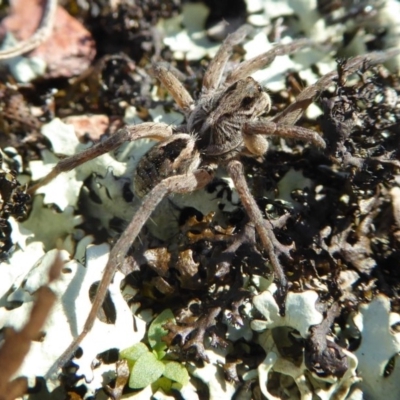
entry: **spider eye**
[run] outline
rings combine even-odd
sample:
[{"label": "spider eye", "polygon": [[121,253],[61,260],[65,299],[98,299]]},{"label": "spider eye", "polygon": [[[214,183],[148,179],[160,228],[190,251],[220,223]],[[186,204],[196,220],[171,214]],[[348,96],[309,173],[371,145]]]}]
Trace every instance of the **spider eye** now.
[{"label": "spider eye", "polygon": [[245,96],[241,102],[241,105],[242,107],[246,107],[252,104],[253,102],[253,98],[248,96],[246,96],[246,98]]},{"label": "spider eye", "polygon": [[257,89],[260,93],[263,91],[263,90],[260,84],[259,86],[258,84]]}]

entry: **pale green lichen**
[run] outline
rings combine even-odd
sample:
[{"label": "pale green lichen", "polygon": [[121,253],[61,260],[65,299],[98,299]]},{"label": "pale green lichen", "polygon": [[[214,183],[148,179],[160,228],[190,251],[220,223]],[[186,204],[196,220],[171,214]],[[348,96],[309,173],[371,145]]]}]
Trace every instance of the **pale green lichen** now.
[{"label": "pale green lichen", "polygon": [[[82,329],[91,308],[89,293],[91,286],[100,280],[109,254],[109,246],[106,244],[98,246],[89,246],[86,251],[86,266],[70,259],[71,255],[65,250],[61,252],[64,265],[61,278],[49,285],[58,298],[43,328],[43,340],[33,342],[29,352],[16,376],[25,376],[29,378],[39,376],[47,378],[48,389],[59,386],[58,376],[50,376],[49,372],[53,364]],[[82,357],[73,361],[78,367],[78,375],[82,375],[89,390],[92,394],[103,384],[105,375],[115,376],[115,367],[111,365],[104,365],[99,369],[93,369],[92,364],[98,354],[110,349],[118,347],[123,348],[138,342],[142,339],[145,333],[145,322],[138,318],[133,317],[132,312],[121,294],[120,285],[124,276],[118,271],[108,290],[116,311],[116,322],[111,324],[96,320],[93,328],[81,343]],[[1,328],[8,326],[19,330],[25,323],[31,310],[35,296],[35,291],[47,281],[47,271],[53,262],[57,250],[48,252],[38,260],[39,253],[32,254],[37,245],[32,244],[24,250],[18,250],[9,261],[1,264],[2,271],[8,268],[21,275],[18,279],[11,275],[8,283],[3,282],[3,290],[6,301],[0,309]],[[15,300],[23,303],[12,309],[4,308],[10,304],[15,304]]]},{"label": "pale green lichen", "polygon": [[[290,392],[291,399],[311,400],[316,397],[322,400],[328,400],[332,398],[345,400],[353,384],[359,380],[356,373],[357,359],[350,351],[343,350],[347,357],[349,366],[343,377],[339,378],[331,376],[322,378],[307,369],[304,359],[304,353],[300,363],[296,363],[281,354],[279,348],[290,346],[290,342],[286,343],[288,331],[298,331],[302,338],[308,338],[310,327],[322,322],[324,316],[314,307],[319,295],[313,291],[306,291],[302,293],[288,293],[285,308],[285,316],[280,316],[278,306],[273,296],[275,288],[272,284],[271,288],[254,297],[253,302],[256,309],[262,314],[265,319],[252,321],[251,325],[254,330],[262,332],[257,340],[266,353],[266,357],[257,369],[258,378],[261,391],[268,400],[280,400],[268,390],[268,383],[271,371],[291,378],[298,389],[293,391],[293,386],[289,385],[283,389]],[[254,378],[254,372],[246,375],[245,379]],[[274,329],[285,329],[278,334],[274,335]]]},{"label": "pale green lichen", "polygon": [[[361,344],[354,352],[359,361],[358,370],[359,374],[362,379],[359,385],[366,397],[373,399],[395,400],[400,398],[400,361],[399,357],[400,351],[400,332],[396,331],[392,328],[400,323],[400,314],[391,312],[390,309],[390,301],[385,295],[379,295],[369,304],[362,305],[359,312],[353,315],[354,322],[360,332]],[[386,370],[391,360],[393,361],[393,369]]]}]

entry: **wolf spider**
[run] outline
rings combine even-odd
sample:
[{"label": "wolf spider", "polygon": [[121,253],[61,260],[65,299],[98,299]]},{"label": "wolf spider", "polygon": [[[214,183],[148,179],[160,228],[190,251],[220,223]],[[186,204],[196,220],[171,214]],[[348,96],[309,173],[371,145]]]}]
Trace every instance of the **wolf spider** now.
[{"label": "wolf spider", "polygon": [[[202,90],[196,102],[165,63],[152,64],[152,73],[169,92],[186,118],[186,125],[173,127],[163,123],[145,123],[135,126],[126,126],[104,141],[71,157],[61,160],[45,178],[33,187],[32,191],[54,179],[58,174],[75,168],[89,160],[115,149],[124,143],[145,138],[160,141],[140,160],[133,178],[137,195],[144,196],[140,207],[110,252],[105,271],[83,330],[58,360],[52,370],[57,369],[70,359],[82,340],[92,327],[115,271],[123,264],[125,256],[141,229],[163,198],[172,193],[188,193],[203,188],[213,180],[213,172],[219,166],[223,166],[233,181],[243,206],[269,257],[279,288],[279,294],[282,299],[287,291],[287,281],[279,260],[281,254],[289,255],[289,248],[279,243],[274,234],[271,223],[264,218],[248,187],[240,160],[241,156],[264,156],[268,147],[267,137],[271,135],[310,142],[321,149],[326,147],[325,141],[315,131],[294,125],[321,90],[326,88],[339,76],[336,71],[329,73],[301,92],[295,101],[282,112],[271,119],[259,118],[271,108],[271,98],[250,75],[271,63],[276,56],[294,53],[303,47],[315,45],[312,41],[304,39],[287,44],[279,44],[267,52],[239,64],[226,74],[226,65],[233,51],[233,47],[243,41],[249,30],[249,26],[244,26],[227,37],[210,63],[204,76]],[[393,55],[388,52],[356,57],[347,62],[342,69],[347,74],[353,73],[365,62],[382,62]]]}]

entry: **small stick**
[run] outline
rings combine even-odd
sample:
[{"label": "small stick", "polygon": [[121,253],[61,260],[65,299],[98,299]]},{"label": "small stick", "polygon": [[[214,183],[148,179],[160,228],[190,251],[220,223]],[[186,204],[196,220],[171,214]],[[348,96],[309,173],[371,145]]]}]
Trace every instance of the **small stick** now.
[{"label": "small stick", "polygon": [[49,38],[52,32],[54,24],[56,8],[57,8],[57,0],[46,0],[44,7],[43,14],[40,25],[36,32],[29,38],[16,44],[16,45],[8,49],[0,50],[0,60],[4,60],[12,58],[28,52],[33,50],[41,44],[48,38]]}]

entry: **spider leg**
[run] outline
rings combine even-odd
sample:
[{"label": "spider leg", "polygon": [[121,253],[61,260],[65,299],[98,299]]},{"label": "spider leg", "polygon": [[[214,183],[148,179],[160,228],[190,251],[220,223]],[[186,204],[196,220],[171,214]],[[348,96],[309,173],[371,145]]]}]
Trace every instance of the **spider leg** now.
[{"label": "spider leg", "polygon": [[177,77],[175,72],[173,68],[166,63],[162,62],[160,63],[153,63],[151,72],[162,84],[168,91],[174,99],[178,106],[183,111],[186,116],[191,112],[194,106],[194,100],[186,89]]},{"label": "spider leg", "polygon": [[278,44],[268,51],[260,55],[254,57],[241,63],[229,73],[225,82],[225,86],[229,86],[241,79],[251,75],[257,71],[263,69],[274,61],[277,56],[285,55],[289,55],[296,52],[302,48],[315,46],[317,44],[315,41],[307,39],[300,39],[288,44]]},{"label": "spider leg", "polygon": [[279,124],[269,120],[260,120],[256,121],[251,121],[245,124],[242,130],[243,139],[246,147],[252,154],[260,156],[264,154],[268,147],[268,142],[262,135],[276,135],[283,138],[287,138],[310,142],[316,146],[322,148],[326,148],[326,143],[318,133],[310,129],[304,128],[304,127]]},{"label": "spider leg", "polygon": [[289,256],[288,252],[289,250],[282,245],[277,240],[270,224],[265,220],[248,187],[241,162],[237,160],[232,160],[227,165],[227,170],[234,183],[236,189],[238,193],[243,206],[245,209],[250,219],[254,224],[258,234],[264,247],[267,251],[276,277],[279,283],[278,296],[283,302],[284,300],[288,285],[286,277],[277,255],[280,253],[284,253]]},{"label": "spider leg", "polygon": [[[272,121],[280,124],[289,125],[294,125],[303,114],[307,108],[315,99],[319,93],[327,88],[339,78],[339,74],[337,71],[333,71],[323,76],[312,85],[307,87],[297,96],[296,101],[291,104],[284,110],[273,118]],[[346,63],[342,66],[341,79],[345,79],[349,75],[354,73],[364,64],[373,65],[385,62],[400,53],[400,49],[395,48],[382,52],[374,52],[361,56],[357,56],[346,61]]]},{"label": "spider leg", "polygon": [[117,269],[121,266],[128,251],[143,226],[149,218],[151,214],[164,197],[172,193],[188,193],[205,187],[212,179],[212,175],[205,170],[200,169],[190,173],[174,176],[165,179],[153,188],[144,198],[140,206],[127,227],[110,252],[108,261],[105,268],[103,276],[94,299],[90,313],[86,321],[82,331],[65,351],[51,368],[47,375],[49,376],[63,366],[73,355],[84,338],[93,326],[98,312],[102,305],[106,295],[109,286]]},{"label": "spider leg", "polygon": [[246,36],[248,35],[251,30],[250,25],[243,25],[243,26],[231,34],[227,36],[222,45],[221,45],[213,59],[211,60],[206,72],[205,73],[203,78],[202,95],[208,96],[212,94],[216,90],[220,83],[223,72],[228,61],[233,51],[233,47],[243,41]]},{"label": "spider leg", "polygon": [[162,123],[145,123],[135,126],[126,126],[107,139],[77,154],[59,161],[52,171],[50,173],[29,189],[29,193],[34,193],[38,188],[47,184],[63,172],[69,171],[99,156],[115,149],[124,143],[140,139],[147,138],[155,140],[162,140],[171,136],[172,134],[172,129],[169,125]]}]

